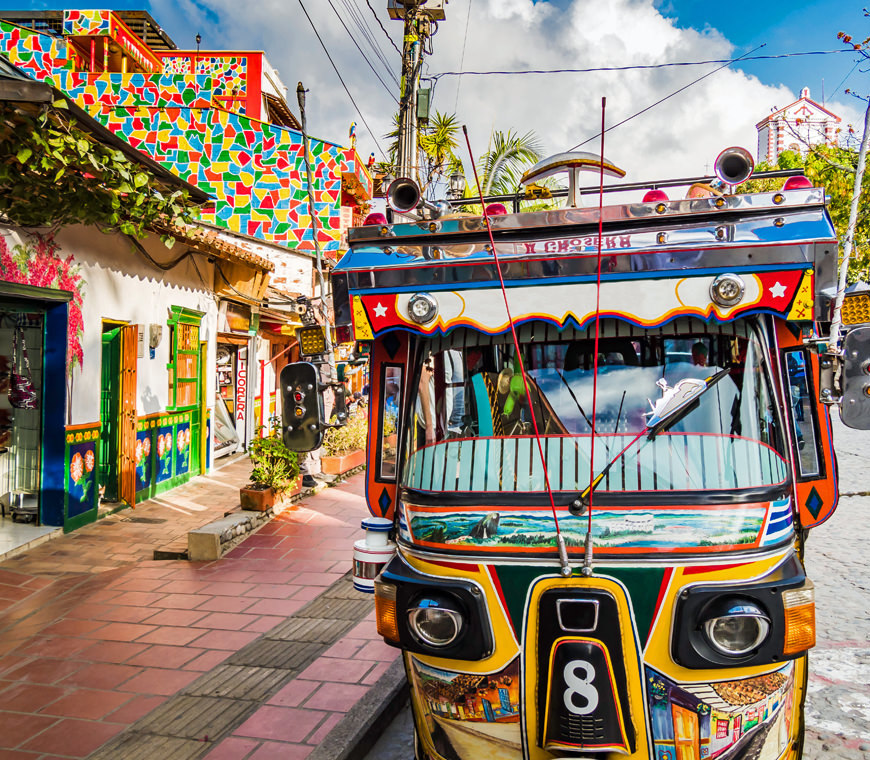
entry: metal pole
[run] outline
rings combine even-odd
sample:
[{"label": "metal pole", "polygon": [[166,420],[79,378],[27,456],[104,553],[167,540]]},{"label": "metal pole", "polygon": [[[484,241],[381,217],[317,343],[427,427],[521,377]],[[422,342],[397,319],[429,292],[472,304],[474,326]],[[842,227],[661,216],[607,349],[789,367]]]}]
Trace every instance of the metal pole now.
[{"label": "metal pole", "polygon": [[297,98],[300,109],[304,157],[307,181],[308,204],[314,240],[316,268],[320,293],[320,309],[323,321],[330,381],[335,381],[336,377],[326,297],[326,287],[322,264],[322,259],[318,235],[318,225],[315,209],[312,172],[309,151],[309,141],[306,124],[305,99],[306,91],[301,81],[297,84]]},{"label": "metal pole", "polygon": [[831,353],[841,354],[841,329],[842,325],[841,312],[846,286],[848,268],[852,254],[853,242],[857,221],[858,209],[866,163],[866,157],[870,140],[870,98],[865,112],[864,131],[859,151],[850,209],[849,219],[845,238],[843,242],[843,256],[840,263],[839,280],[830,329]]}]

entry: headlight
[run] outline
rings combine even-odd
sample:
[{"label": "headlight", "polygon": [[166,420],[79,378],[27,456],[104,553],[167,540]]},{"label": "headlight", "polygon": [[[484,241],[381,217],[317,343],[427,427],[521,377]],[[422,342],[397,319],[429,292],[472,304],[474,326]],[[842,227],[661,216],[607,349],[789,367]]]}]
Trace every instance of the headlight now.
[{"label": "headlight", "polygon": [[770,619],[759,606],[749,601],[731,599],[715,605],[703,623],[703,630],[709,642],[717,651],[730,656],[739,656],[747,654],[762,644],[767,637],[770,630]]},{"label": "headlight", "polygon": [[426,595],[418,599],[408,612],[409,625],[412,632],[421,642],[436,647],[445,647],[457,640],[463,629],[463,616],[457,605],[447,597],[440,595]]}]

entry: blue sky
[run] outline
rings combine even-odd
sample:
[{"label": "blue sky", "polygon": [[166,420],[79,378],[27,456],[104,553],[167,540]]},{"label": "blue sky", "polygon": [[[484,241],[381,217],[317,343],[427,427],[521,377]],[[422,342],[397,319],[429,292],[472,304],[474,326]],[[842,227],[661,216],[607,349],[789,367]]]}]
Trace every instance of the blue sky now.
[{"label": "blue sky", "polygon": [[[702,29],[706,26],[714,27],[738,48],[738,55],[766,43],[760,54],[840,49],[845,46],[836,38],[836,33],[843,30],[859,40],[870,35],[870,20],[863,16],[861,0],[822,0],[789,2],[785,0],[730,0],[726,2],[702,2],[698,0],[662,0],[657,3],[659,11],[667,17],[675,19],[680,26]],[[854,68],[856,56],[847,54],[819,57],[793,58],[782,60],[747,62],[740,67],[768,84],[784,83],[797,93],[804,86],[810,87],[812,97],[821,101],[823,84],[826,97],[830,98],[839,84],[849,75],[838,91],[841,98],[843,89],[851,87],[857,90],[870,91],[869,76]]]}]

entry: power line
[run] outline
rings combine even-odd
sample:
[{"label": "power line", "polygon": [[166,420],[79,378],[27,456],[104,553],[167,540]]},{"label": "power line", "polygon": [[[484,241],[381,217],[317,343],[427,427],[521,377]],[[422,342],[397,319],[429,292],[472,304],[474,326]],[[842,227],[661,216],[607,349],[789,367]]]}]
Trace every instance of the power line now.
[{"label": "power line", "polygon": [[[722,65],[698,78],[660,99],[643,109],[615,124],[607,128],[602,132],[608,132],[618,127],[639,116],[701,81],[734,63],[748,59],[749,54],[764,47],[766,43],[755,48],[745,55],[728,61]],[[586,144],[599,137],[601,133],[598,133],[567,150],[572,151]]]},{"label": "power line", "polygon": [[315,26],[302,1],[298,0],[301,7],[335,72],[361,120],[368,130],[378,150],[386,162],[388,160],[375,135],[374,131],[369,126],[340,73],[333,59]]},{"label": "power line", "polygon": [[[471,4],[472,4],[472,0],[468,0],[467,12],[465,28],[460,63],[460,71],[464,64],[464,59],[466,48],[469,24]],[[458,109],[458,103],[461,84],[461,73],[457,83],[455,104],[454,107],[454,114]]]},{"label": "power line", "polygon": [[378,17],[376,12],[372,6],[370,0],[366,0],[366,3],[376,20],[378,24],[393,47],[401,58],[402,53],[397,46]]},{"label": "power line", "polygon": [[835,94],[839,89],[845,83],[858,67],[862,63],[859,59],[852,68],[834,89]]},{"label": "power line", "polygon": [[333,4],[332,0],[327,0],[330,6],[354,44],[367,64],[394,102],[398,105],[398,101],[390,87],[383,80],[357,42],[354,36],[350,31],[339,13]]},{"label": "power line", "polygon": [[387,59],[381,46],[376,42],[374,33],[370,26],[366,21],[360,9],[354,0],[340,0],[347,11],[348,15],[351,19],[376,56],[383,66],[385,70],[398,88],[399,81],[394,72],[393,67]]},{"label": "power line", "polygon": [[803,56],[814,56],[856,52],[852,50],[843,50],[839,50],[798,52],[772,55],[741,57],[737,59],[721,59],[641,65],[634,65],[611,67],[597,67],[578,69],[522,70],[514,71],[499,70],[487,71],[450,71],[433,74],[431,78],[436,79],[448,76],[454,76],[525,75],[570,73],[586,73],[635,70],[648,70],[672,67],[680,67],[719,64],[728,64],[736,61],[769,60]]}]

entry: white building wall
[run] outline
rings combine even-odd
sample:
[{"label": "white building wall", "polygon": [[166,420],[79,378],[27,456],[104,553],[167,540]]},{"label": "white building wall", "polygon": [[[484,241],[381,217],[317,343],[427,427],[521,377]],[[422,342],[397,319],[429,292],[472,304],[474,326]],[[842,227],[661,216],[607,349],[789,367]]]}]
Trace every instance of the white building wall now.
[{"label": "white building wall", "polygon": [[[64,255],[72,254],[81,266],[85,287],[83,301],[84,334],[82,338],[84,365],[74,371],[72,391],[71,425],[97,422],[100,417],[102,323],[104,319],[146,326],[144,351],[137,364],[137,415],[142,416],[166,410],[168,403],[169,332],[167,322],[172,305],[204,312],[199,340],[208,342],[208,360],[203,370],[206,381],[206,406],[213,407],[215,391],[215,340],[218,306],[205,284],[213,282],[213,266],[200,255],[189,256],[171,270],[163,271],[146,260],[127,238],[116,234],[106,235],[91,227],[77,226],[63,229],[56,237]],[[158,262],[170,262],[182,255],[187,247],[177,244],[170,250],[153,234],[139,243]],[[162,336],[152,359],[148,346],[148,324],[162,325]]]}]

